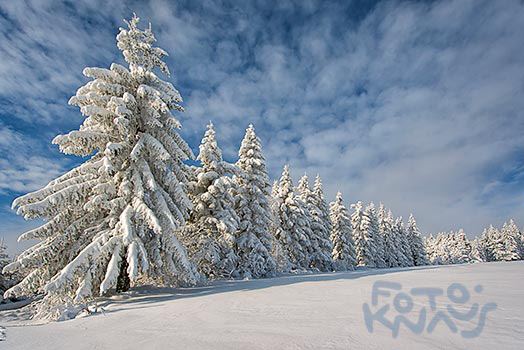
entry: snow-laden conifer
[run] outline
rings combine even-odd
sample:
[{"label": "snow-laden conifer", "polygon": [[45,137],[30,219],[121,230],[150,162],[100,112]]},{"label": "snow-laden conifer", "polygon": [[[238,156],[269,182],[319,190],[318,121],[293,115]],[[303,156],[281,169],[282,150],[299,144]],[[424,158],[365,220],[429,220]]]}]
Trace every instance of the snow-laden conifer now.
[{"label": "snow-laden conifer", "polygon": [[483,262],[487,261],[486,258],[486,249],[479,237],[477,237],[471,241],[471,252],[468,260],[471,262]]},{"label": "snow-laden conifer", "polygon": [[471,244],[468,239],[463,229],[460,229],[454,236],[454,246],[449,248],[452,249],[453,261],[455,263],[466,263],[470,261],[471,249]]},{"label": "snow-laden conifer", "polygon": [[351,221],[347,208],[344,206],[343,201],[342,194],[338,192],[334,201],[330,203],[331,233],[330,238],[333,244],[332,257],[335,269],[339,271],[349,270],[353,269],[356,264],[355,256],[356,256],[353,240]]},{"label": "snow-laden conifer", "polygon": [[374,259],[374,266],[378,268],[382,268],[387,267],[384,258],[384,238],[380,231],[378,216],[375,207],[374,203],[370,203],[365,209],[366,215],[369,219],[369,226],[370,236],[374,243],[375,248]]},{"label": "snow-laden conifer", "polygon": [[2,295],[4,291],[10,287],[10,279],[8,275],[3,273],[2,271],[4,267],[8,265],[11,262],[7,253],[7,247],[5,244],[4,239],[1,239],[0,242],[0,303],[3,299]]},{"label": "snow-laden conifer", "polygon": [[353,212],[351,215],[351,222],[356,255],[355,255],[357,266],[375,267],[376,246],[373,240],[374,230],[372,222],[363,207],[363,203],[359,201],[356,203],[351,205]]},{"label": "snow-laden conifer", "polygon": [[507,230],[509,235],[514,237],[515,240],[517,245],[517,249],[519,257],[519,259],[524,259],[524,232],[518,226],[514,221],[515,220],[511,219],[506,223],[506,227],[505,230]]},{"label": "snow-laden conifer", "polygon": [[432,265],[436,265],[435,246],[435,239],[433,235],[429,233],[429,235],[423,238],[424,249],[425,249],[427,255],[428,263]]},{"label": "snow-laden conifer", "polygon": [[304,270],[309,268],[311,259],[309,255],[312,245],[309,238],[312,236],[309,217],[306,206],[299,197],[295,193],[288,165],[285,165],[278,187],[278,192],[273,201],[273,209],[275,221],[275,228],[274,232],[275,238],[287,260],[289,269],[294,270]]},{"label": "snow-laden conifer", "polygon": [[318,218],[317,219],[322,227],[327,229],[322,232],[324,233],[322,236],[326,245],[323,249],[332,250],[332,247],[330,239],[331,226],[332,224],[330,218],[330,210],[328,205],[325,199],[321,177],[317,174],[314,184],[313,191],[313,197],[316,205],[315,205],[318,210],[316,211]]},{"label": "snow-laden conifer", "polygon": [[414,265],[417,266],[427,265],[428,263],[426,254],[420,231],[418,228],[416,221],[413,215],[414,214],[410,214],[407,225],[406,230],[411,247],[411,252],[413,259]]},{"label": "snow-laden conifer", "polygon": [[240,171],[234,179],[237,185],[237,191],[236,210],[240,221],[237,242],[237,252],[239,257],[238,269],[241,276],[257,278],[271,276],[276,272],[276,264],[271,254],[273,247],[270,229],[272,217],[269,201],[270,189],[269,178],[259,139],[256,135],[252,124],[247,129],[239,151],[239,157],[237,164]]},{"label": "snow-laden conifer", "polygon": [[[113,63],[109,68],[85,68],[83,74],[92,80],[78,90],[68,103],[79,107],[85,119],[79,130],[58,136],[53,141],[65,153],[89,158],[84,163],[49,183],[46,187],[18,198],[12,204],[25,219],[41,218],[45,220],[44,224],[21,235],[20,240],[37,238],[40,242],[19,255],[17,260],[5,267],[6,272],[18,271],[26,277],[6,292],[6,296],[45,293],[44,305],[80,302],[115,289],[136,283],[142,278],[161,284],[174,283],[195,284],[199,277],[174,233],[186,220],[191,204],[186,194],[187,171],[183,161],[193,156],[191,150],[177,132],[181,125],[171,111],[183,111],[181,96],[171,83],[162,80],[152,71],[156,68],[169,75],[168,68],[162,60],[167,53],[154,45],[155,39],[150,27],[144,31],[138,28],[139,19],[135,16],[128,23],[128,29],[121,29],[117,37],[117,46],[122,52],[128,67]],[[42,310],[48,313],[49,309],[44,306]]]},{"label": "snow-laden conifer", "polygon": [[311,245],[309,249],[310,267],[315,268],[321,271],[331,271],[333,267],[331,255],[332,251],[332,245],[329,236],[329,228],[330,230],[329,218],[325,218],[325,203],[320,181],[318,185],[316,194],[310,189],[307,175],[304,175],[300,180],[297,187],[297,191],[301,200],[305,205],[305,211],[309,219],[311,230],[311,235],[309,239]]},{"label": "snow-laden conifer", "polygon": [[413,266],[413,258],[411,252],[411,246],[404,226],[402,217],[397,217],[393,229],[395,239],[397,248],[397,257],[400,267],[406,267]]},{"label": "snow-laden conifer", "polygon": [[236,233],[240,221],[234,209],[234,199],[235,185],[231,177],[237,173],[237,167],[223,160],[221,151],[216,140],[216,135],[213,124],[209,123],[200,145],[198,159],[202,166],[194,168],[194,176],[188,187],[193,206],[190,218],[184,230],[184,241],[190,257],[195,263],[199,271],[207,277],[213,279],[224,277],[238,277],[237,269],[238,257],[235,247]]},{"label": "snow-laden conifer", "polygon": [[399,266],[397,250],[398,248],[396,243],[393,229],[394,225],[394,217],[390,209],[386,214],[386,209],[383,204],[380,204],[379,209],[377,214],[378,218],[379,228],[379,233],[382,235],[384,244],[384,260],[387,267],[397,267]]},{"label": "snow-laden conifer", "polygon": [[514,224],[513,220],[504,223],[500,232],[500,237],[503,243],[503,250],[496,253],[497,260],[502,261],[506,261],[519,260],[523,257],[521,257],[520,235],[518,227]]}]

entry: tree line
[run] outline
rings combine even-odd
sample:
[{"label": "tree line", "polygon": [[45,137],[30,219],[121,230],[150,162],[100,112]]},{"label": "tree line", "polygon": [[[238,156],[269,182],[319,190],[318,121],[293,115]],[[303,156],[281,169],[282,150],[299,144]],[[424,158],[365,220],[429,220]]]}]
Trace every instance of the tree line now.
[{"label": "tree line", "polygon": [[[56,319],[71,317],[78,309],[98,296],[125,291],[136,285],[189,286],[220,278],[262,278],[290,272],[351,270],[358,266],[377,268],[418,266],[430,263],[454,263],[471,254],[458,246],[468,242],[463,233],[424,240],[412,214],[405,222],[382,205],[355,203],[347,207],[340,192],[330,204],[325,199],[320,175],[311,183],[305,174],[295,187],[288,165],[284,167],[281,177],[271,186],[260,141],[252,124],[247,128],[235,163],[226,162],[217,141],[214,126],[209,124],[199,147],[198,166],[189,166],[186,160],[195,159],[193,152],[180,135],[181,124],[176,115],[184,111],[182,97],[172,84],[161,79],[156,72],[169,75],[169,70],[163,59],[168,53],[153,44],[156,40],[150,27],[143,30],[138,27],[139,20],[135,15],[117,35],[117,44],[128,66],[112,63],[109,68],[85,68],[83,74],[91,80],[79,89],[68,103],[78,107],[85,118],[79,129],[56,137],[52,142],[64,153],[88,158],[85,162],[52,181],[44,187],[15,199],[12,206],[25,219],[43,218],[43,224],[22,234],[18,240],[38,240],[36,244],[19,254],[14,261],[3,263],[3,276],[12,275],[21,277],[13,283],[3,284],[5,299],[43,295],[37,304],[37,316]],[[473,244],[480,260],[502,260],[501,249],[510,249],[505,235],[491,229]]]}]

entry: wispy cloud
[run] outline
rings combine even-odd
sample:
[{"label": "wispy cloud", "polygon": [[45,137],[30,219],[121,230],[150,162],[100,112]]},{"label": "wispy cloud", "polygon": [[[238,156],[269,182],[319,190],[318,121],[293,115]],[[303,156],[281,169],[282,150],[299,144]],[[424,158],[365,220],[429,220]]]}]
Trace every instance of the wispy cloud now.
[{"label": "wispy cloud", "polygon": [[[121,60],[113,39],[122,20],[134,11],[153,24],[160,45],[171,54],[168,63],[174,73],[174,80],[185,98],[186,113],[182,116],[184,135],[195,149],[208,120],[215,122],[220,143],[229,159],[234,159],[245,127],[252,121],[262,139],[272,176],[276,177],[284,163],[291,162],[296,177],[305,171],[323,175],[330,197],[340,188],[349,200],[383,201],[400,215],[414,211],[422,228],[427,231],[447,230],[461,226],[474,233],[490,222],[497,224],[511,215],[524,224],[524,181],[523,177],[524,127],[524,48],[521,37],[524,30],[524,5],[519,1],[494,1],[448,0],[418,3],[399,1],[378,2],[340,1],[259,2],[255,1],[154,1],[123,4],[118,1],[90,2],[6,2],[0,5],[0,51],[5,58],[0,64],[0,116],[10,133],[0,137],[22,139],[20,149],[27,146],[26,139],[35,138],[36,155],[44,160],[28,162],[19,155],[15,162],[1,155],[3,183],[17,178],[32,162],[32,174],[4,197],[7,203],[16,193],[52,177],[70,163],[45,143],[55,134],[77,127],[82,118],[76,110],[66,106],[66,101],[83,82],[81,71],[84,66],[105,65]],[[55,169],[44,165],[49,160],[59,164]]]},{"label": "wispy cloud", "polygon": [[21,193],[35,190],[45,185],[51,180],[61,174],[66,168],[66,162],[44,155],[39,155],[42,151],[38,150],[41,146],[26,135],[15,131],[0,123],[0,152],[2,156],[0,159],[0,195],[7,196],[11,193]]}]

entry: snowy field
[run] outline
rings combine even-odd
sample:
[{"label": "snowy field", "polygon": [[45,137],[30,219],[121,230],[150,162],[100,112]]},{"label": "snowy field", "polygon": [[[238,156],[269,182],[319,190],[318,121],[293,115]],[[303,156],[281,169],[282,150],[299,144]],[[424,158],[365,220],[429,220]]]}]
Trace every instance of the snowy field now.
[{"label": "snowy field", "polygon": [[[32,324],[24,319],[24,310],[0,312],[0,320],[6,340],[0,342],[0,349],[231,349],[499,349],[524,349],[524,262],[512,262],[399,269],[376,270],[292,276],[261,280],[219,282],[207,287],[170,290],[136,290],[126,295],[103,300],[104,313],[69,321],[45,324]],[[487,313],[485,326],[478,337],[465,340],[459,331],[474,328],[479,322],[478,315],[468,322],[457,322],[458,330],[455,334],[442,322],[429,335],[426,329],[420,334],[415,334],[402,324],[397,338],[392,338],[392,332],[382,324],[375,322],[373,332],[369,333],[364,320],[363,303],[371,304],[372,285],[376,281],[399,282],[406,293],[416,287],[437,287],[445,289],[452,283],[459,282],[471,292],[471,299],[458,310],[466,313],[475,302],[481,306],[491,302],[497,304],[496,310]],[[445,310],[449,302],[445,295],[437,298],[437,310]],[[425,298],[414,298],[414,311],[428,305]],[[380,295],[379,306],[391,303],[392,298]],[[406,313],[409,319],[417,319],[419,312]],[[479,294],[474,291],[474,287],[480,284],[484,288]],[[392,320],[396,314],[390,313],[388,317]]]}]

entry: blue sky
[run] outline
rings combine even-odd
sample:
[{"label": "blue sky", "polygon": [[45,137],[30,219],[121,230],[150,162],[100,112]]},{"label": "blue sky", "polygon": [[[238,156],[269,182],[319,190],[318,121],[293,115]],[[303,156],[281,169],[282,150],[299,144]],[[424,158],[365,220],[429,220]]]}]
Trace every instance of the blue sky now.
[{"label": "blue sky", "polygon": [[106,66],[123,60],[115,45],[115,34],[134,11],[146,22],[151,21],[160,46],[169,52],[170,79],[184,96],[186,112],[180,116],[183,126],[182,135],[196,151],[207,122],[213,120],[225,157],[233,162],[246,126],[252,122],[261,138],[272,178],[278,177],[284,163],[290,163],[295,178],[304,173],[322,175],[330,199],[340,189],[347,201],[382,201],[398,215],[407,215],[413,211],[424,233],[463,228],[473,235],[490,223],[498,225],[511,216],[524,225],[524,4],[520,1],[327,1],[173,1],[127,2],[108,0],[100,1],[0,1],[0,221],[0,237],[5,237],[12,253],[25,247],[14,242],[19,233],[39,223],[23,221],[10,210],[10,204],[17,195],[36,189],[82,160],[62,155],[50,142],[55,135],[77,128],[83,119],[77,109],[67,105],[67,101],[86,80],[81,73],[84,66]]}]

